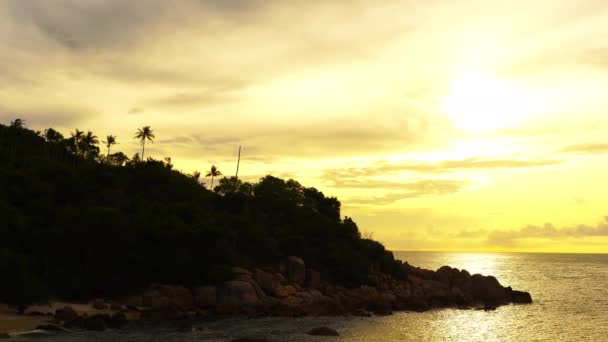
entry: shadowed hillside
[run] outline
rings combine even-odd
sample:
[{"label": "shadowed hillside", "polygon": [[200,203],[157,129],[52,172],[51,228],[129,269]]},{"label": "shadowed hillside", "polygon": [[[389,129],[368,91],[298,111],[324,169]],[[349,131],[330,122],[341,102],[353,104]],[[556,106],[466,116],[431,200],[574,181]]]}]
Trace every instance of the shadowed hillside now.
[{"label": "shadowed hillside", "polygon": [[0,125],[0,272],[4,280],[0,285],[0,302],[23,305],[52,296],[72,298],[89,298],[96,295],[113,295],[141,289],[152,283],[168,283],[192,286],[218,283],[230,278],[230,266],[250,266],[276,263],[290,255],[300,255],[326,279],[332,279],[347,286],[367,283],[371,267],[399,278],[404,278],[404,271],[385,248],[377,242],[362,238],[356,224],[349,218],[341,218],[339,201],[313,188],[304,187],[296,181],[267,176],[252,185],[233,178],[223,178],[213,192],[203,187],[196,176],[187,175],[173,169],[170,161],[128,159],[121,151],[106,156],[100,155],[97,137],[78,131],[68,139],[51,129],[41,133],[24,128],[23,122],[13,122],[10,126]]}]

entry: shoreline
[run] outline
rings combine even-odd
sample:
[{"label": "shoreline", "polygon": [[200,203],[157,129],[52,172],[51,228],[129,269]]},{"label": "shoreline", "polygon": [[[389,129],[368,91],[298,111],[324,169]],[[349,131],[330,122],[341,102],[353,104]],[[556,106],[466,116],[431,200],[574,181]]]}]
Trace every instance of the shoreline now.
[{"label": "shoreline", "polygon": [[197,319],[238,317],[255,318],[269,317],[348,316],[368,317],[392,315],[394,311],[424,311],[447,308],[493,310],[502,305],[533,303],[529,293],[502,286],[494,276],[470,275],[467,271],[444,266],[434,271],[411,266],[407,263],[400,264],[406,275],[405,279],[398,279],[378,271],[372,271],[368,285],[344,287],[329,281],[322,281],[320,272],[305,267],[304,259],[291,256],[278,265],[261,268],[250,268],[233,267],[231,279],[215,286],[206,286],[191,288],[175,285],[153,284],[143,292],[120,298],[94,299],[87,304],[64,301],[51,301],[46,305],[33,305],[28,307],[22,317],[6,310],[0,311],[0,333],[9,333],[13,335],[45,325],[44,330],[66,332],[75,329],[102,331],[109,329],[120,329],[130,321],[144,321],[159,322],[180,321],[180,331],[192,331],[192,322]]}]

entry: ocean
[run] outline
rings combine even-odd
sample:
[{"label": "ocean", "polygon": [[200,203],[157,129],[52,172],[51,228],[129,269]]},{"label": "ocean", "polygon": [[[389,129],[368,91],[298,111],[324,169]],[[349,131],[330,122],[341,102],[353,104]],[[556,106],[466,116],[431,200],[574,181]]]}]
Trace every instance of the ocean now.
[{"label": "ocean", "polygon": [[[248,320],[239,318],[198,322],[194,325],[201,330],[191,333],[177,333],[175,327],[168,324],[159,326],[137,325],[120,331],[97,333],[81,332],[44,338],[41,341],[229,341],[233,338],[247,336],[263,336],[273,341],[519,341],[608,341],[608,255],[495,253],[394,252],[397,258],[423,268],[436,269],[444,265],[466,269],[472,274],[494,275],[503,285],[530,292],[535,303],[529,305],[510,305],[500,307],[495,311],[447,309],[433,310],[424,313],[398,312],[391,316],[364,318],[356,317],[322,318],[269,318]],[[314,337],[304,334],[311,328],[324,325],[329,326],[339,331],[341,337]]]}]

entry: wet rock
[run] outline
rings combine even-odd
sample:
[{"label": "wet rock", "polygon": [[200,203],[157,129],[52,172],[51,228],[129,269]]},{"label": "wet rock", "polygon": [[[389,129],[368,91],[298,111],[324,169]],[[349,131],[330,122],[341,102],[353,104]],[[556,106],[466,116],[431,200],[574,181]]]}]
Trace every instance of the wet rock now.
[{"label": "wet rock", "polygon": [[64,308],[58,309],[56,310],[55,314],[55,318],[60,321],[71,321],[78,318],[78,314],[73,308],[69,306],[65,306]]},{"label": "wet rock", "polygon": [[0,339],[9,339],[10,337],[11,336],[7,333],[0,333]]},{"label": "wet rock", "polygon": [[304,262],[301,258],[293,256],[288,257],[286,262],[287,274],[289,281],[302,285],[306,284],[305,283],[306,277],[306,267]]},{"label": "wet rock", "polygon": [[505,303],[509,302],[511,300],[507,296],[505,288],[501,286],[497,279],[492,276],[483,276],[476,274],[471,277],[471,293],[474,299],[484,302]]},{"label": "wet rock", "polygon": [[317,336],[340,336],[338,332],[334,329],[324,326],[322,327],[317,327],[312,329],[307,332],[308,335]]},{"label": "wet rock", "polygon": [[533,302],[530,293],[521,291],[519,291],[513,290],[511,294],[513,304],[514,303],[519,303],[528,304]]}]

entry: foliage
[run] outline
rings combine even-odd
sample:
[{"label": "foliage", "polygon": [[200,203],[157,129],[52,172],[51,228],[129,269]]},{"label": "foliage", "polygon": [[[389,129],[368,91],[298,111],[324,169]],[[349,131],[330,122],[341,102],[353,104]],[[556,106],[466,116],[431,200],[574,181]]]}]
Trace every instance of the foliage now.
[{"label": "foliage", "polygon": [[192,285],[210,284],[225,280],[231,265],[249,266],[276,263],[289,255],[299,255],[312,267],[321,271],[325,278],[333,278],[346,286],[367,282],[370,269],[376,268],[399,275],[393,256],[379,243],[361,238],[357,225],[349,218],[341,219],[340,202],[334,197],[327,197],[317,189],[305,187],[296,181],[267,176],[252,185],[234,177],[221,179],[214,193],[199,184],[200,174],[187,175],[173,169],[170,158],[163,161],[150,158],[143,162],[137,155],[131,162],[121,151],[102,158],[94,148],[98,142],[92,132],[75,131],[67,140],[50,128],[42,136],[20,125],[0,126],[0,273],[4,279],[0,286],[0,301],[24,305],[51,295],[74,298],[123,293],[136,290],[153,282]]}]

